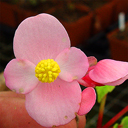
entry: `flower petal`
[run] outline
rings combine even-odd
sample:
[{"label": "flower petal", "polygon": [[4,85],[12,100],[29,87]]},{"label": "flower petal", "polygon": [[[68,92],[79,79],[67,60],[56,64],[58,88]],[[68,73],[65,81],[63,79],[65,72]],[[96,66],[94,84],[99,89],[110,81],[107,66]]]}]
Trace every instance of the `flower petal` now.
[{"label": "flower petal", "polygon": [[104,85],[109,85],[114,86],[122,84],[127,78],[128,80],[128,75],[122,78],[112,82],[104,83]]},{"label": "flower petal", "polygon": [[89,74],[85,75],[82,79],[81,81],[81,78],[78,82],[82,85],[86,87],[93,87],[94,88],[96,86],[103,86],[103,84],[98,83],[92,80],[89,76]]},{"label": "flower petal", "polygon": [[26,108],[30,116],[43,126],[48,127],[63,125],[71,121],[76,116],[75,113],[77,113],[79,108],[79,104],[81,101],[81,90],[79,84],[75,81],[69,83],[58,78],[55,81],[49,84],[50,83],[42,83],[40,82],[38,86],[31,92],[27,94],[26,95]]},{"label": "flower petal", "polygon": [[94,81],[100,83],[109,83],[114,82],[123,78],[124,78],[126,79],[122,81],[124,81],[128,78],[126,77],[128,74],[128,62],[118,61],[113,60],[109,59],[105,59],[100,61],[99,61],[93,70],[92,69],[89,73],[90,78]]},{"label": "flower petal", "polygon": [[58,55],[56,59],[55,59],[58,64],[59,64],[61,72],[60,71],[59,77],[64,80],[70,82],[75,79],[79,79],[83,77],[86,73],[88,69],[89,65],[87,56],[79,49],[78,49],[74,47],[69,48],[71,49],[66,49]]},{"label": "flower petal", "polygon": [[21,23],[16,31],[14,38],[14,51],[16,58],[26,59],[36,64],[41,60],[46,59],[53,59],[63,50],[70,47],[70,41],[67,33],[65,29],[59,21],[54,17],[50,15],[43,13],[45,14],[40,14],[36,16],[32,17],[26,19]]},{"label": "flower petal", "polygon": [[96,99],[96,94],[94,88],[90,87],[89,87],[85,89],[84,89],[82,93],[82,98],[79,111],[78,110],[78,115],[85,115],[86,114],[91,110],[95,103]]},{"label": "flower petal", "polygon": [[88,56],[89,67],[94,66],[97,64],[97,60],[94,56],[90,56],[89,58]]},{"label": "flower petal", "polygon": [[12,90],[18,92],[16,93],[20,93],[25,94],[29,92],[34,88],[35,88],[38,82],[38,80],[35,76],[35,65],[32,63],[26,60],[14,59],[10,61],[6,67],[4,73],[5,80],[6,82],[6,86]]}]

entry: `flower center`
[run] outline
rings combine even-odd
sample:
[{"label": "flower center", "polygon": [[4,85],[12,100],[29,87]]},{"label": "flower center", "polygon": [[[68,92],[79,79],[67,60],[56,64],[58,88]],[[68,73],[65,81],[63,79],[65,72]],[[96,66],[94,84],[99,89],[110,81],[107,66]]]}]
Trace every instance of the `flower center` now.
[{"label": "flower center", "polygon": [[60,68],[57,62],[56,62],[52,59],[49,59],[45,60],[41,60],[37,65],[35,69],[35,75],[39,80],[40,81],[44,83],[50,83],[55,81],[58,76],[60,72]]}]

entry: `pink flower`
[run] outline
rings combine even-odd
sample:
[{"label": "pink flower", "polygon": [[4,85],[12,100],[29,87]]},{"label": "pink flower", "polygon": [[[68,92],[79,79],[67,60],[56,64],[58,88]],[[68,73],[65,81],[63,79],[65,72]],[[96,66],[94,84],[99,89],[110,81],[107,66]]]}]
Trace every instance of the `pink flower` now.
[{"label": "pink flower", "polygon": [[85,54],[80,50],[74,47],[70,47],[70,41],[68,35],[66,31],[62,25],[57,19],[50,15],[46,14],[41,14],[34,17],[27,18],[21,23],[16,31],[14,38],[14,52],[16,59],[11,60],[6,67],[4,73],[6,84],[10,89],[18,93],[26,94],[26,101],[25,105],[29,115],[39,123],[43,126],[47,127],[51,127],[65,124],[69,122],[74,118],[75,118],[76,114],[83,115],[90,111],[93,106],[95,102],[96,97],[94,89],[90,87],[86,88],[82,93],[78,81],[77,83],[77,79],[81,79],[85,74],[88,70],[89,65],[88,60]]},{"label": "pink flower", "polygon": [[81,82],[81,84],[87,87],[93,87],[98,86],[109,85],[114,86],[122,84],[124,81],[128,79],[128,62],[118,61],[110,59],[105,59],[100,61],[95,65],[94,65],[88,69],[91,69],[88,72],[83,78],[84,81]]}]

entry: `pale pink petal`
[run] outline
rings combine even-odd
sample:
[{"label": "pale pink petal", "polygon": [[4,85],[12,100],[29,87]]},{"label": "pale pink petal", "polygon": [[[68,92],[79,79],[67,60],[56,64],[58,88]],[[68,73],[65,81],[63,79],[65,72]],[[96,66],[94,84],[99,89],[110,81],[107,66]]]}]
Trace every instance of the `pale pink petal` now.
[{"label": "pale pink petal", "polygon": [[55,59],[58,64],[59,64],[61,72],[60,71],[59,77],[64,80],[70,82],[73,80],[82,78],[86,73],[88,69],[89,65],[87,57],[81,50],[74,47],[69,48],[71,49],[66,49],[58,55],[56,59]]},{"label": "pale pink petal", "polygon": [[124,78],[126,79],[122,81],[124,81],[128,78],[126,77],[128,74],[128,62],[118,61],[113,60],[109,59],[105,59],[100,61],[99,61],[93,70],[92,69],[89,73],[90,78],[94,81],[100,83],[109,83],[114,82],[123,78]]},{"label": "pale pink petal", "polygon": [[46,127],[50,127],[54,126],[63,125],[69,122],[74,118],[75,118],[77,112],[78,112],[80,105],[79,105],[81,101],[81,90],[79,84],[75,81],[69,83],[58,78],[55,81],[49,84],[50,83],[42,83],[40,82],[36,88],[31,92],[26,95],[26,108],[30,116],[35,120],[41,125]]},{"label": "pale pink petal", "polygon": [[114,86],[122,84],[127,78],[128,80],[128,75],[122,78],[112,82],[104,83],[104,85],[109,85]]},{"label": "pale pink petal", "polygon": [[14,51],[16,58],[26,59],[36,64],[41,60],[46,59],[53,59],[63,50],[70,47],[70,41],[67,33],[65,29],[59,21],[54,17],[48,14],[43,13],[36,16],[32,17],[26,19],[21,23],[16,31],[14,38]]},{"label": "pale pink petal", "polygon": [[78,110],[78,115],[85,115],[86,114],[91,110],[95,103],[96,99],[96,94],[94,88],[90,87],[89,87],[85,89],[84,89],[82,93],[82,98],[79,111]]},{"label": "pale pink petal", "polygon": [[29,92],[36,87],[36,86],[38,82],[38,80],[35,76],[35,65],[32,63],[26,60],[14,59],[10,61],[6,67],[4,73],[5,80],[6,82],[6,86],[12,90],[18,93],[20,93],[25,94]]}]

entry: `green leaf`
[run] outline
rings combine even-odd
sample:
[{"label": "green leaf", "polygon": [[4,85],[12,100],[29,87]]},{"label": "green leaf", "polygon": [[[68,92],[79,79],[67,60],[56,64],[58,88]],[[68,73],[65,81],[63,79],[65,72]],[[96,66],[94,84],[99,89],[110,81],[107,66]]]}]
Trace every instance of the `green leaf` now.
[{"label": "green leaf", "polygon": [[106,85],[104,86],[97,86],[95,87],[97,92],[98,100],[99,104],[100,103],[103,97],[110,92],[112,92],[115,87],[116,86],[110,86]]},{"label": "green leaf", "polygon": [[128,128],[128,116],[125,116],[121,121],[121,123],[120,124],[116,123],[113,127],[114,128]]},{"label": "green leaf", "polygon": [[123,127],[121,128],[128,128],[128,116],[126,116],[122,119],[121,124]]},{"label": "green leaf", "polygon": [[112,127],[114,128],[118,128],[118,123],[117,123]]}]

